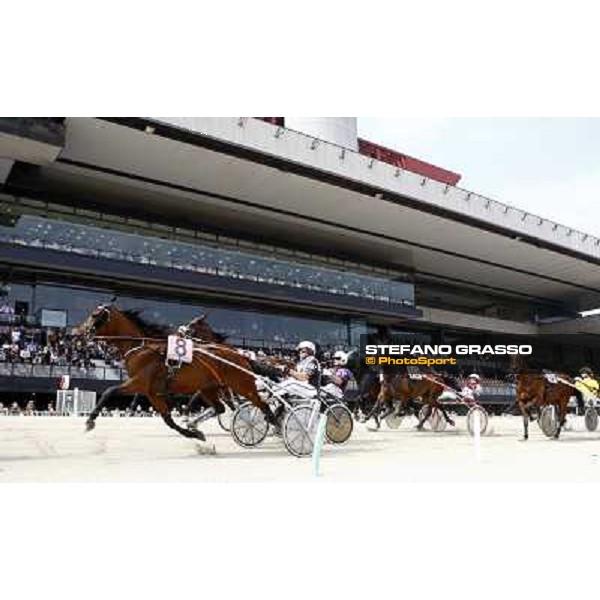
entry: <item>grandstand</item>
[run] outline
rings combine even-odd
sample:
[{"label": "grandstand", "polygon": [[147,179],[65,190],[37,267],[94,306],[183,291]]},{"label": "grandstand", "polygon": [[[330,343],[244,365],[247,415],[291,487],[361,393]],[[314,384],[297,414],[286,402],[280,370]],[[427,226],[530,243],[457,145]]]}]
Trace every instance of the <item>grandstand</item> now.
[{"label": "grandstand", "polygon": [[[327,350],[356,346],[360,335],[383,323],[395,331],[419,333],[433,343],[469,335],[475,343],[504,335],[522,335],[534,340],[539,353],[570,368],[598,362],[597,320],[582,319],[579,312],[600,307],[600,239],[458,187],[461,175],[357,137],[355,118],[232,117],[228,118],[0,118],[0,335],[0,391],[8,396],[52,393],[59,377],[68,374],[76,386],[99,391],[123,376],[116,361],[96,348],[73,347],[70,332],[94,307],[117,294],[119,307],[142,309],[149,319],[174,327],[204,312],[214,328],[228,335],[232,343],[286,353],[301,339],[310,338]],[[491,379],[501,376],[495,364],[472,364]],[[565,333],[580,334],[575,345],[563,337]]]}]

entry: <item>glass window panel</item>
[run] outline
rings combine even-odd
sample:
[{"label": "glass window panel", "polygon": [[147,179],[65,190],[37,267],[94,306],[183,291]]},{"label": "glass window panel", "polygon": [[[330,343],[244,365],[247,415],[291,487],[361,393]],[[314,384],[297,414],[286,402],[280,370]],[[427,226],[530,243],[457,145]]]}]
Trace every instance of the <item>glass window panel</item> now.
[{"label": "glass window panel", "polygon": [[[0,239],[36,247],[44,247],[52,249],[119,260],[123,260],[233,277],[286,285],[335,294],[342,294],[397,303],[414,303],[414,286],[410,283],[392,281],[385,276],[375,276],[273,257],[267,257],[248,251],[221,248],[124,232],[114,229],[102,228],[28,215],[22,215],[14,227],[0,225]],[[313,257],[300,251],[297,256]]]}]

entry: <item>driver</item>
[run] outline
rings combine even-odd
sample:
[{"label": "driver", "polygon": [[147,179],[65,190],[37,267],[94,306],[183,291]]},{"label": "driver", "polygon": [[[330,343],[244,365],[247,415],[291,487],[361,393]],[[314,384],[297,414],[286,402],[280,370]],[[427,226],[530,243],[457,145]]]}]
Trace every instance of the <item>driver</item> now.
[{"label": "driver", "polygon": [[467,379],[464,386],[461,391],[461,395],[467,399],[476,402],[482,391],[481,380],[479,375],[475,374],[471,374]]},{"label": "driver", "polygon": [[347,366],[348,355],[342,351],[336,351],[333,356],[333,368],[328,374],[328,378],[344,393],[349,383],[353,378],[353,374]]},{"label": "driver", "polygon": [[290,376],[300,381],[304,381],[316,388],[320,388],[321,372],[321,367],[319,362],[316,357],[316,347],[314,343],[309,341],[301,341],[297,348],[300,359],[294,370],[290,371]]},{"label": "driver", "polygon": [[592,370],[588,367],[584,367],[579,371],[580,377],[575,378],[576,395],[577,399],[578,409],[583,412],[585,400],[591,396],[597,398],[600,386]]}]

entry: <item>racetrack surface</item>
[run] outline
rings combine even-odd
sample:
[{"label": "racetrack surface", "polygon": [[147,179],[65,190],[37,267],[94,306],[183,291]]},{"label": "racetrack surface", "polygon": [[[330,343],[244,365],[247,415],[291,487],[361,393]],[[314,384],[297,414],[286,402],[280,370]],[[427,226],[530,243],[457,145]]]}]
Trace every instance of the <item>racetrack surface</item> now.
[{"label": "racetrack surface", "polygon": [[213,421],[203,424],[202,429],[216,448],[216,455],[198,453],[198,443],[180,436],[170,430],[157,418],[99,418],[94,432],[84,433],[84,418],[68,417],[2,417],[0,421],[0,482],[459,482],[600,482],[600,432],[586,433],[582,418],[570,417],[571,430],[564,432],[559,441],[547,440],[535,423],[530,426],[531,439],[526,443],[520,442],[522,425],[519,417],[495,417],[490,419],[491,434],[481,439],[481,458],[477,460],[473,439],[467,434],[465,419],[459,417],[456,428],[440,433],[415,431],[415,420],[406,419],[399,430],[391,431],[384,425],[379,432],[371,432],[362,424],[355,424],[354,434],[346,445],[339,447],[325,445],[321,462],[321,478],[313,477],[311,460],[294,458],[288,454],[279,438],[269,436],[259,448],[243,449]]}]

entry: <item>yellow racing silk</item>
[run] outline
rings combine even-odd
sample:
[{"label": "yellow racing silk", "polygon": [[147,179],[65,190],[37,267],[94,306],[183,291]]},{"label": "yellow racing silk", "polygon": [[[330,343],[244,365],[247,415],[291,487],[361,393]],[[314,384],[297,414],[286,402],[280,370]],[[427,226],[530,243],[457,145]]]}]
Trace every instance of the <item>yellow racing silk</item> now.
[{"label": "yellow racing silk", "polygon": [[596,379],[588,378],[583,380],[579,380],[575,383],[575,387],[583,394],[584,398],[589,399],[594,399],[597,397],[600,385]]}]

